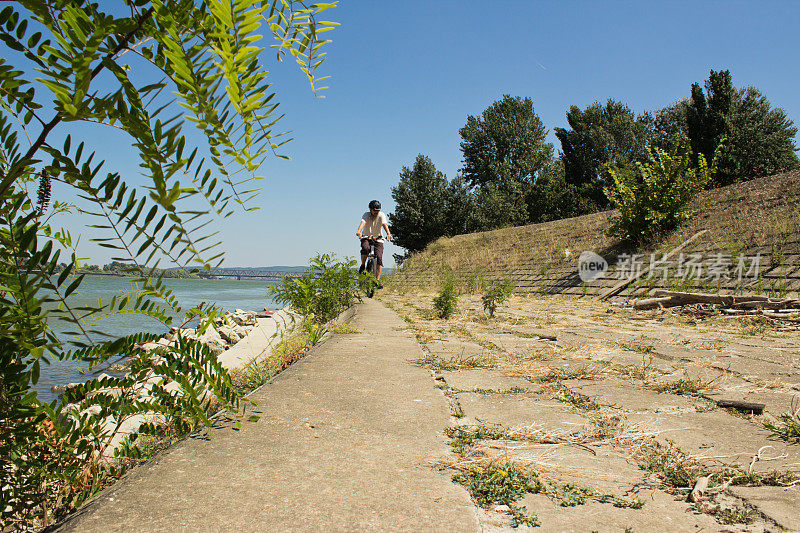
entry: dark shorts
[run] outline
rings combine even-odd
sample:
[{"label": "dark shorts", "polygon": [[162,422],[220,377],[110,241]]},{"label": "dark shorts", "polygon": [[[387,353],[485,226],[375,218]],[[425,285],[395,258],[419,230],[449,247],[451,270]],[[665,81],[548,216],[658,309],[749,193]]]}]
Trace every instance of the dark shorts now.
[{"label": "dark shorts", "polygon": [[[383,242],[379,241],[375,241],[374,247],[378,265],[383,266],[382,260],[383,248]],[[369,238],[361,238],[361,255],[367,255],[370,250]]]}]

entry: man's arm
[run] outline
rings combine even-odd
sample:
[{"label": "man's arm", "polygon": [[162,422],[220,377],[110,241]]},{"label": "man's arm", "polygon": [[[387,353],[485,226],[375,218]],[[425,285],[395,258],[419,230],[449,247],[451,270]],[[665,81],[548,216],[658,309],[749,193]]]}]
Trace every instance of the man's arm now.
[{"label": "man's arm", "polygon": [[382,225],[386,233],[387,237],[388,240],[392,240],[392,236],[389,230],[388,224],[387,223],[383,223]]},{"label": "man's arm", "polygon": [[356,232],[356,235],[359,239],[362,238],[362,234],[361,233],[366,223],[363,219],[361,220]]}]

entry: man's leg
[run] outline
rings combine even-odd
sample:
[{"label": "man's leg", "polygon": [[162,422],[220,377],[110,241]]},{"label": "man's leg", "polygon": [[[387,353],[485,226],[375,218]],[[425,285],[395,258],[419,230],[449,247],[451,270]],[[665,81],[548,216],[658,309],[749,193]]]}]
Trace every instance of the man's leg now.
[{"label": "man's leg", "polygon": [[378,241],[375,245],[375,251],[377,266],[377,273],[376,271],[377,276],[378,288],[382,288],[382,283],[381,285],[380,281],[383,265],[382,261],[383,249],[383,243]]},{"label": "man's leg", "polygon": [[370,249],[369,243],[368,239],[362,238],[361,241],[361,264],[359,269],[359,273],[363,273],[365,269],[365,263],[369,253]]}]

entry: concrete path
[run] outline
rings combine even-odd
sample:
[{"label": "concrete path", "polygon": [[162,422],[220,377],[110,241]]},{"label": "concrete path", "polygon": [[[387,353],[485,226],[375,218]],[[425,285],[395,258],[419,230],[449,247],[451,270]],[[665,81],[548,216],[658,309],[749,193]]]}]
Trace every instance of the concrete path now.
[{"label": "concrete path", "polygon": [[429,463],[448,452],[442,430],[448,425],[449,409],[441,392],[435,388],[430,372],[407,363],[423,354],[412,335],[400,330],[403,324],[395,313],[370,299],[359,305],[352,325],[362,333],[335,335],[251,396],[259,405],[261,419],[254,423],[245,422],[240,432],[227,427],[215,429],[209,439],[189,438],[149,463],[135,469],[108,490],[100,494],[60,527],[59,531],[475,531],[479,528],[475,509],[464,489],[450,481],[450,474],[435,471]]}]

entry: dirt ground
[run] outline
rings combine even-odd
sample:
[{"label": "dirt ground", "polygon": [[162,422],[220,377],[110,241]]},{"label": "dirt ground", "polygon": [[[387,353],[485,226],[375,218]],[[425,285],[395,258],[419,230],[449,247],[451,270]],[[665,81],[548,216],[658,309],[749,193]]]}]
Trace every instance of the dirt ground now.
[{"label": "dirt ground", "polygon": [[[485,531],[517,530],[558,531],[800,531],[800,331],[782,329],[756,319],[700,318],[669,311],[633,311],[613,302],[561,297],[513,298],[499,307],[493,319],[486,316],[479,296],[459,296],[458,311],[448,319],[435,318],[431,294],[401,295],[383,292],[379,299],[399,313],[416,336],[427,356],[412,363],[431,369],[433,386],[440,388],[451,406],[451,427],[442,429],[450,440],[453,454],[437,459],[434,466],[452,472],[453,480],[470,489]],[[717,406],[719,400],[736,400],[766,404],[762,414]]]}]

